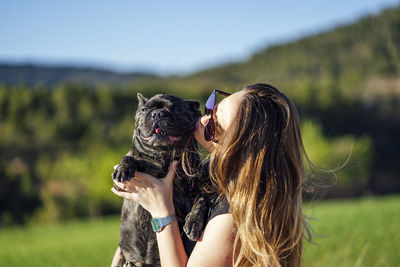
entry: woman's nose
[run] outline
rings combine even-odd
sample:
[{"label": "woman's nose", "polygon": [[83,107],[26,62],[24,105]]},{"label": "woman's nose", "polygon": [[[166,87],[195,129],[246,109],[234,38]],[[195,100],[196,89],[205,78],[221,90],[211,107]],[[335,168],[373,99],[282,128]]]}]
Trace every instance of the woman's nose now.
[{"label": "woman's nose", "polygon": [[204,126],[206,126],[208,123],[211,117],[211,115],[205,115],[200,118],[200,123]]}]

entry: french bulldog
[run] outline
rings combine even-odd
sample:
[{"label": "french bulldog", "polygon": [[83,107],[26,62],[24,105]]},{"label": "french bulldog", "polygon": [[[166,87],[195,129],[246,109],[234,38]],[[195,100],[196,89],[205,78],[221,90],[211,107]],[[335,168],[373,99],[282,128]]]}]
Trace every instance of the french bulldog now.
[{"label": "french bulldog", "polygon": [[[138,107],[135,117],[135,127],[133,135],[133,146],[114,170],[112,178],[119,182],[123,182],[131,179],[136,171],[144,172],[158,178],[162,178],[167,174],[170,163],[174,160],[178,160],[173,188],[173,198],[178,224],[182,233],[186,234],[191,241],[199,238],[206,223],[210,199],[204,189],[209,182],[207,169],[201,162],[198,152],[197,143],[193,136],[197,121],[201,115],[198,101],[184,100],[171,95],[159,94],[149,99],[138,93]],[[160,266],[156,236],[151,227],[151,215],[135,201],[124,199],[121,214],[120,234],[121,266]]]}]

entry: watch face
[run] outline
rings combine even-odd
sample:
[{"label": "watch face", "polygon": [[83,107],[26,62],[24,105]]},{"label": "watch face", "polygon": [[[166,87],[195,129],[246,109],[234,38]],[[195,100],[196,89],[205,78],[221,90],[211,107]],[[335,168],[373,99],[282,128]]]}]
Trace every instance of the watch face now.
[{"label": "watch face", "polygon": [[160,220],[159,222],[158,218],[154,218],[151,220],[151,224],[154,232],[157,232],[161,230]]}]

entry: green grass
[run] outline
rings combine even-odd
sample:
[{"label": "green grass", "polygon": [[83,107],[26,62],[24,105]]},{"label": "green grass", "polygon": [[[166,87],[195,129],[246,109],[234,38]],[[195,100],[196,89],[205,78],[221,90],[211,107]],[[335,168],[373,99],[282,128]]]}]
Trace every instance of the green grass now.
[{"label": "green grass", "polygon": [[38,226],[23,228],[8,229],[0,231],[0,266],[110,266],[113,255],[118,245],[119,235],[119,217],[113,217],[99,220],[78,221],[62,224]]},{"label": "green grass", "polygon": [[316,245],[310,244],[306,244],[304,250],[304,266],[322,266],[326,267],[333,266],[400,266],[400,196],[389,196],[378,198],[365,198],[354,200],[330,201],[321,202],[305,208],[305,213],[316,218],[311,222],[315,231],[314,241]]},{"label": "green grass", "polygon": [[[306,205],[305,210],[306,214],[315,218],[312,222],[315,233],[313,241],[318,244],[305,243],[303,266],[400,266],[400,196],[390,196],[378,198],[366,198],[354,200],[336,201],[325,201],[312,205]],[[70,222],[63,224],[34,226],[30,227],[5,229],[0,230],[0,266],[108,266],[118,243],[119,216],[102,219]]]}]

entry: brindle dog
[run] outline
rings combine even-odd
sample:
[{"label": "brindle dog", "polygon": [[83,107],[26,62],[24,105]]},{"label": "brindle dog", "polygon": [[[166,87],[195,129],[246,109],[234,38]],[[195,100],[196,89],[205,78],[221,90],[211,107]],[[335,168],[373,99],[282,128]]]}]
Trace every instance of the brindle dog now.
[{"label": "brindle dog", "polygon": [[[159,178],[163,177],[167,174],[170,163],[174,160],[178,160],[173,188],[173,199],[179,226],[191,240],[195,240],[200,236],[207,219],[207,212],[211,204],[209,195],[203,190],[209,181],[206,168],[201,163],[193,133],[197,121],[201,115],[198,101],[185,101],[174,96],[162,94],[156,95],[148,100],[139,93],[137,95],[139,102],[135,118],[135,128],[133,136],[133,146],[119,164],[112,175],[113,179],[122,182],[131,179],[136,171],[144,172]],[[131,200],[124,199],[122,209],[120,230],[121,266],[160,266],[156,236],[151,227],[151,215],[137,203]]]}]

